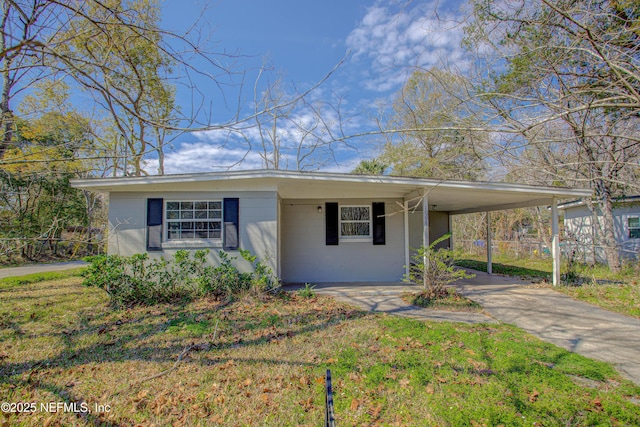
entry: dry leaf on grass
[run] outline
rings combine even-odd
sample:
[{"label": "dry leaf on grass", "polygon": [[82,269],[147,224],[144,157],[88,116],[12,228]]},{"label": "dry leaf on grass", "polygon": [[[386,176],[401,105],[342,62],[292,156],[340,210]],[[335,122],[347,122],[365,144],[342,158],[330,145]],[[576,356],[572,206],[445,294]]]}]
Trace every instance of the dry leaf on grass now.
[{"label": "dry leaf on grass", "polygon": [[360,405],[360,400],[356,398],[353,398],[350,405],[350,410],[353,412],[357,411]]},{"label": "dry leaf on grass", "polygon": [[377,406],[369,408],[368,412],[371,417],[375,419],[379,418],[380,414],[382,410],[382,406],[381,404],[377,405]]}]

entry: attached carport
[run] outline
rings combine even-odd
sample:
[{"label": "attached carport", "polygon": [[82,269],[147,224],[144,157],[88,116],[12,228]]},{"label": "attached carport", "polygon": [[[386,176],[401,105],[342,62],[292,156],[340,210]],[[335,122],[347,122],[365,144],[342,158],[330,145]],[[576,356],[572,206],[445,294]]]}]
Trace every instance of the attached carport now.
[{"label": "attached carport", "polygon": [[[559,283],[560,275],[559,229],[557,203],[563,199],[592,196],[591,190],[560,187],[549,187],[522,185],[509,183],[452,181],[384,176],[370,176],[322,173],[278,172],[277,191],[282,205],[280,223],[281,264],[286,276],[289,265],[300,261],[295,256],[307,244],[302,234],[291,234],[291,230],[302,228],[313,230],[313,226],[304,227],[300,220],[293,228],[291,224],[294,217],[286,210],[295,205],[306,206],[307,212],[322,215],[325,201],[336,200],[342,201],[385,200],[388,204],[386,216],[397,223],[400,215],[403,229],[403,267],[410,264],[411,249],[417,241],[425,246],[450,230],[451,216],[486,211],[489,240],[491,235],[489,229],[490,213],[494,211],[537,206],[551,206],[552,227],[553,284]],[[311,262],[326,263],[323,268],[331,268],[317,249],[309,252],[318,256],[317,260],[309,260],[308,254],[303,258]],[[491,240],[487,244],[488,271],[491,272]],[[295,240],[297,248],[289,250]],[[350,275],[344,281],[355,281]]]}]

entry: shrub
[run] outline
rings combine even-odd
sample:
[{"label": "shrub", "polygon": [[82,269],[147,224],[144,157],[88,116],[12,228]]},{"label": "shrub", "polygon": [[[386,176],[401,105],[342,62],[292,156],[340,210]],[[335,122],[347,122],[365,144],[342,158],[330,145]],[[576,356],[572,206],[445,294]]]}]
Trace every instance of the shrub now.
[{"label": "shrub", "polygon": [[84,273],[84,285],[95,286],[105,290],[109,295],[114,306],[130,306],[136,304],[153,304],[194,298],[205,294],[228,299],[235,295],[250,291],[257,295],[277,288],[279,284],[271,269],[246,250],[240,250],[241,256],[252,264],[254,271],[250,273],[241,273],[233,263],[236,257],[232,257],[223,251],[219,251],[220,265],[215,267],[207,264],[208,250],[197,250],[192,254],[185,250],[177,250],[172,259],[168,260],[163,257],[150,260],[147,254],[136,254],[128,257],[116,255],[90,257],[91,264]]},{"label": "shrub", "polygon": [[316,294],[314,289],[316,285],[312,285],[308,283],[305,283],[304,288],[298,289],[297,293],[300,297],[307,298],[313,298]]},{"label": "shrub", "polygon": [[216,267],[211,267],[205,274],[206,279],[202,279],[201,288],[204,292],[213,296],[227,298],[243,291],[245,280],[237,268],[231,262],[238,257],[230,257],[225,251],[219,251],[220,265]]},{"label": "shrub", "polygon": [[253,267],[253,272],[248,274],[247,281],[248,279],[248,290],[255,295],[259,295],[268,292],[272,292],[280,287],[280,283],[271,269],[260,260],[258,259],[256,255],[252,255],[248,250],[239,249],[240,253],[243,259],[251,263]]},{"label": "shrub", "polygon": [[430,244],[427,248],[423,246],[418,249],[416,254],[412,258],[414,262],[410,266],[408,275],[405,275],[404,280],[405,281],[423,285],[423,289],[421,293],[425,299],[433,299],[446,298],[449,294],[446,287],[447,285],[460,279],[474,277],[474,275],[467,274],[464,270],[456,268],[454,264],[454,253],[449,249],[436,249],[437,245],[450,237],[450,234],[446,234]]}]

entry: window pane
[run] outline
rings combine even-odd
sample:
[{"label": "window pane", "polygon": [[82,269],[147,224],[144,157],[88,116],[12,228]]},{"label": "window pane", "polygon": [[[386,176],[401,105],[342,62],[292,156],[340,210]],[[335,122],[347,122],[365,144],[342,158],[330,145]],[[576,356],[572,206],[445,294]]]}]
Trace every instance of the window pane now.
[{"label": "window pane", "polygon": [[629,230],[629,238],[639,238],[640,240],[640,228],[634,228]]},{"label": "window pane", "polygon": [[341,220],[369,221],[369,207],[364,206],[362,207],[341,207]]},{"label": "window pane", "polygon": [[370,233],[369,232],[369,223],[357,222],[347,222],[341,224],[341,232],[342,236],[364,236],[368,237]]},{"label": "window pane", "polygon": [[628,219],[628,227],[631,228],[640,228],[640,218],[638,217],[631,217],[629,218]]},{"label": "window pane", "polygon": [[167,221],[167,239],[209,239],[211,238],[220,239],[222,234],[221,230],[222,226],[221,220],[222,216],[222,201],[173,201],[166,203],[165,213]]}]

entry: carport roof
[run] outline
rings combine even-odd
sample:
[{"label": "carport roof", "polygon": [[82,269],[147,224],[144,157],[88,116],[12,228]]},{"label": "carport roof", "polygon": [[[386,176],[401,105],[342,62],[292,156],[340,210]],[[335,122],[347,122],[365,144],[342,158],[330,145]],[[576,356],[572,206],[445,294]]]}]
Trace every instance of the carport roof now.
[{"label": "carport roof", "polygon": [[558,200],[579,197],[591,197],[592,191],[587,189],[535,186],[496,182],[456,181],[390,176],[344,174],[336,173],[265,170],[235,171],[136,177],[124,177],[72,180],[72,186],[88,190],[107,192],[240,191],[276,191],[282,199],[342,199],[365,198],[401,198],[409,201],[411,206],[417,205],[423,195],[427,195],[430,210],[442,211],[457,214],[499,210],[531,206],[550,205],[554,199]]}]

